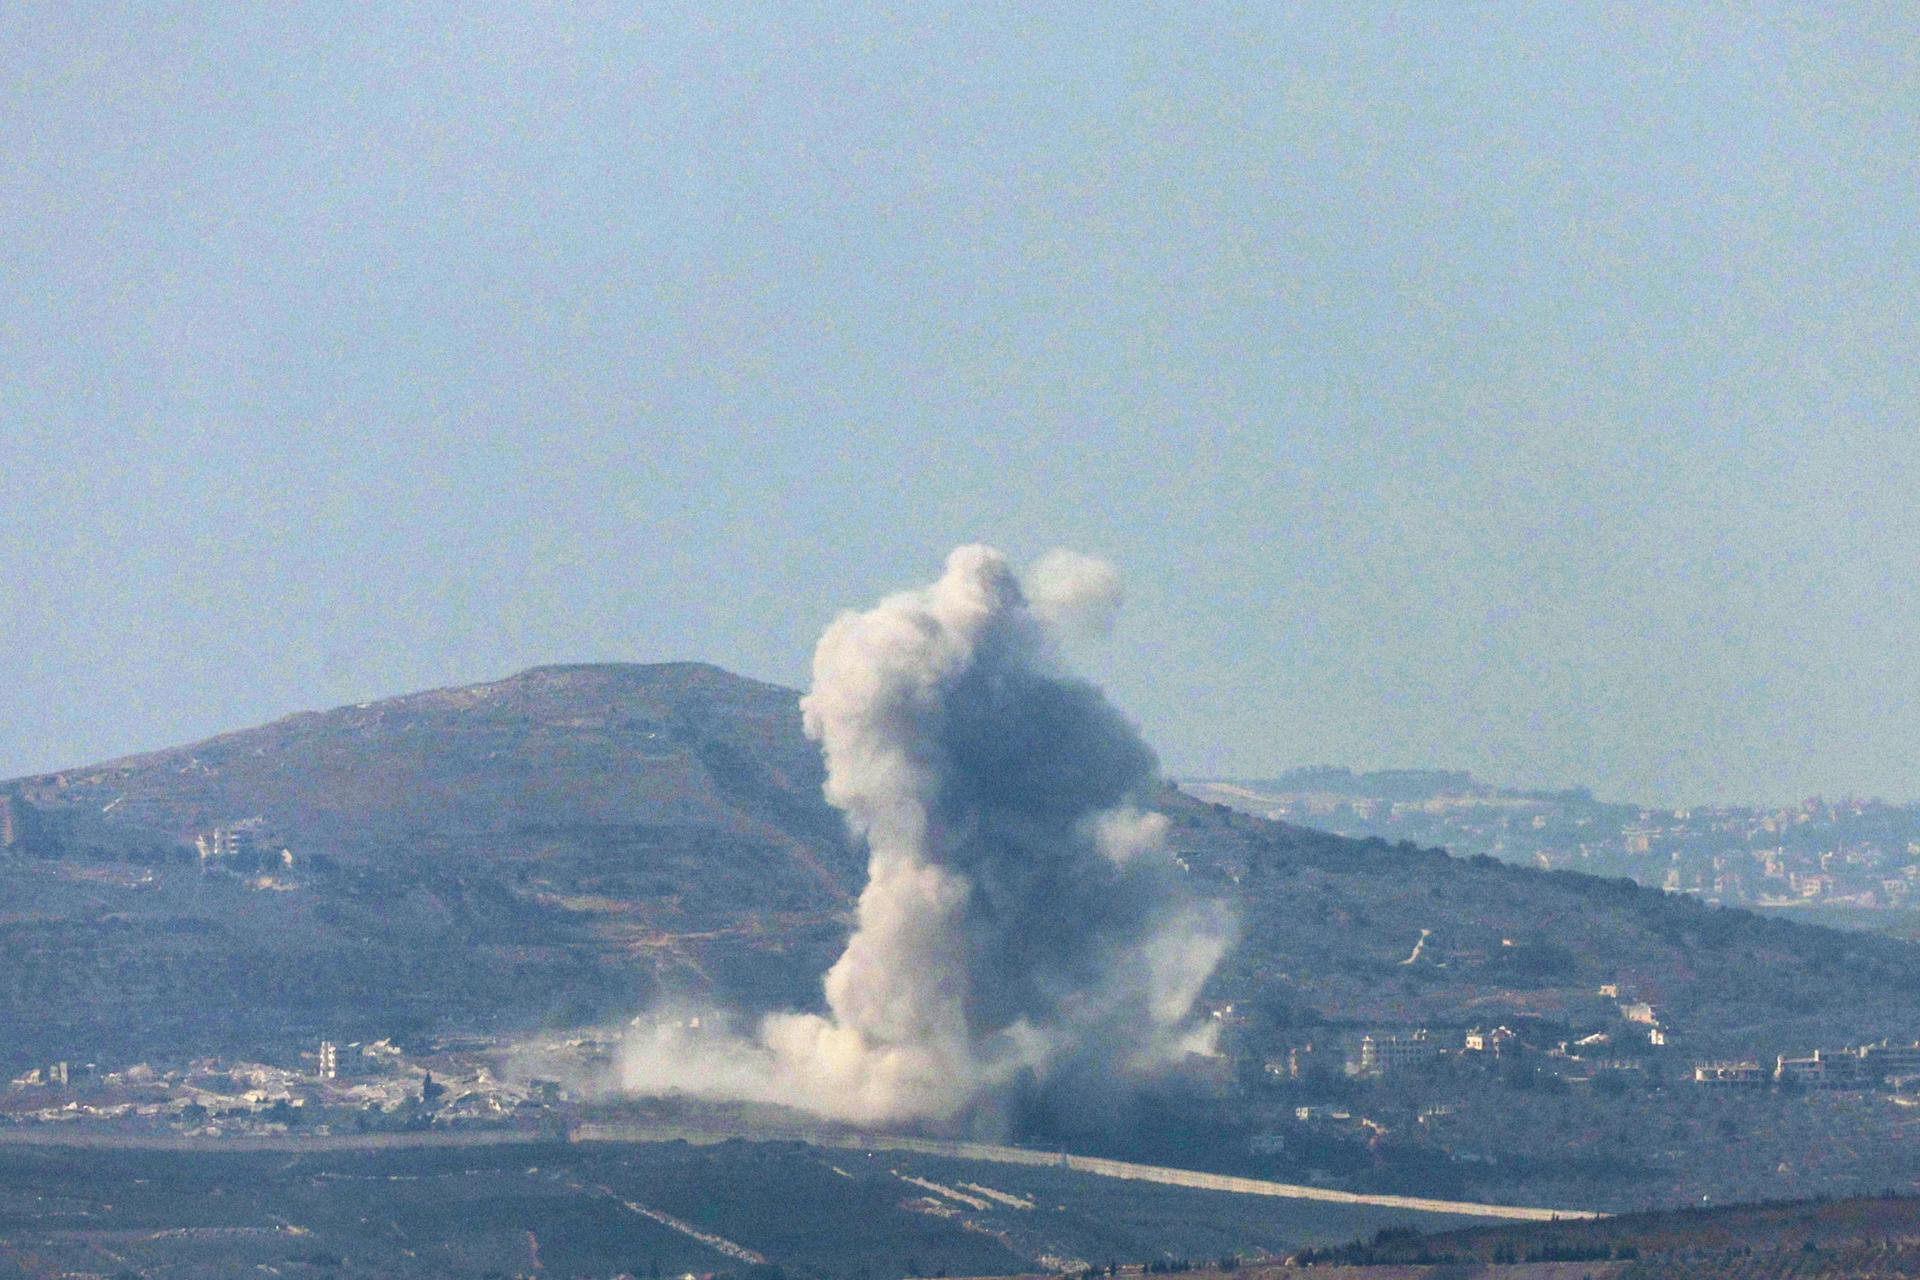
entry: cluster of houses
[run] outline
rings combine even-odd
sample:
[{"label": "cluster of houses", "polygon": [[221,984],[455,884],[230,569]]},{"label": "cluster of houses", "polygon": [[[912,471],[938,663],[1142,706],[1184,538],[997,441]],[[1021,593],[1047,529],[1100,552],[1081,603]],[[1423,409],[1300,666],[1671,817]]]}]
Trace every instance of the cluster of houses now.
[{"label": "cluster of houses", "polygon": [[1186,783],[1182,787],[1208,800],[1345,835],[1441,845],[1461,854],[1485,853],[1516,864],[1632,878],[1641,883],[1722,902],[1779,905],[1814,903],[1876,909],[1909,908],[1920,902],[1920,806],[1850,798],[1832,801],[1816,798],[1788,807],[1715,806],[1666,810],[1600,803],[1584,790],[1554,794],[1502,792],[1463,775],[1429,772],[1393,778],[1301,769],[1258,790],[1231,783]]},{"label": "cluster of houses", "polygon": [[[1493,1025],[1446,1032],[1424,1028],[1403,1032],[1370,1033],[1329,1053],[1311,1044],[1293,1047],[1283,1058],[1271,1058],[1264,1064],[1270,1078],[1300,1080],[1318,1073],[1378,1079],[1400,1076],[1446,1056],[1491,1063],[1531,1048],[1512,1027]],[[1642,1000],[1622,999],[1619,984],[1601,986],[1596,994],[1616,1005],[1618,1024],[1546,1047],[1542,1056],[1571,1082],[1590,1078],[1602,1071],[1642,1070],[1646,1052],[1670,1045],[1670,1033],[1654,1006]]]},{"label": "cluster of houses", "polygon": [[[1920,1041],[1902,1044],[1883,1042],[1813,1052],[1805,1056],[1778,1055],[1771,1064],[1753,1060],[1694,1062],[1691,1081],[1702,1086],[1735,1089],[1791,1088],[1855,1090],[1886,1089],[1898,1095],[1920,1095]],[[1424,1028],[1405,1033],[1366,1034],[1332,1056],[1320,1055],[1312,1045],[1300,1046],[1265,1064],[1268,1075],[1280,1079],[1305,1079],[1323,1061],[1340,1074],[1372,1080],[1404,1076],[1445,1056],[1493,1062],[1528,1048],[1513,1029],[1498,1025],[1445,1035]],[[1641,1001],[1623,1001],[1618,1005],[1624,1027],[1594,1032],[1547,1047],[1534,1059],[1575,1084],[1603,1072],[1642,1071],[1647,1066],[1646,1049],[1624,1053],[1623,1036],[1655,1050],[1671,1043],[1656,1008]],[[1602,989],[1603,995],[1617,995],[1611,987]]]},{"label": "cluster of houses", "polygon": [[1920,1042],[1902,1045],[1883,1042],[1834,1050],[1816,1050],[1806,1057],[1779,1055],[1771,1067],[1756,1061],[1696,1063],[1693,1070],[1694,1083],[1719,1088],[1762,1089],[1778,1085],[1814,1089],[1860,1089],[1885,1088],[1901,1094],[1920,1091]]},{"label": "cluster of houses", "polygon": [[[1618,1021],[1611,1027],[1549,1046],[1526,1045],[1512,1027],[1491,1026],[1448,1032],[1426,1029],[1368,1033],[1342,1043],[1299,1045],[1264,1063],[1267,1076],[1275,1081],[1337,1075],[1378,1080],[1411,1075],[1445,1057],[1488,1064],[1528,1051],[1536,1065],[1574,1084],[1608,1073],[1645,1071],[1650,1052],[1671,1046],[1671,1033],[1658,1008],[1611,983],[1600,987],[1596,994],[1614,1005]],[[1697,1085],[1725,1089],[1787,1088],[1841,1090],[1883,1089],[1920,1102],[1920,1040],[1905,1045],[1884,1040],[1877,1043],[1814,1051],[1806,1056],[1778,1055],[1771,1064],[1755,1060],[1694,1062],[1690,1078]]]},{"label": "cluster of houses", "polygon": [[171,1069],[156,1069],[143,1063],[120,1070],[102,1070],[92,1064],[59,1062],[20,1073],[0,1096],[0,1125],[142,1125],[154,1131],[200,1135],[275,1133],[297,1128],[317,1134],[373,1128],[508,1126],[537,1120],[541,1109],[566,1098],[556,1083],[504,1075],[491,1054],[442,1049],[420,1058],[382,1040],[342,1045],[324,1039],[299,1067],[200,1058]]},{"label": "cluster of houses", "polygon": [[[1446,1057],[1492,1065],[1525,1049],[1516,1030],[1503,1026],[1471,1028],[1463,1033],[1444,1034],[1423,1028],[1404,1034],[1364,1034],[1352,1045],[1324,1050],[1312,1043],[1294,1047],[1283,1057],[1269,1059],[1264,1066],[1268,1077],[1278,1080],[1303,1080],[1317,1074],[1338,1074],[1367,1079],[1385,1079],[1405,1076]],[[1618,1054],[1613,1033],[1600,1031],[1546,1048],[1544,1057],[1555,1062],[1570,1079],[1588,1078],[1604,1070],[1641,1070],[1644,1059]]]},{"label": "cluster of houses", "polygon": [[295,862],[294,854],[283,846],[263,818],[253,817],[213,829],[195,836],[195,848],[202,866],[223,863],[257,866],[292,868]]}]

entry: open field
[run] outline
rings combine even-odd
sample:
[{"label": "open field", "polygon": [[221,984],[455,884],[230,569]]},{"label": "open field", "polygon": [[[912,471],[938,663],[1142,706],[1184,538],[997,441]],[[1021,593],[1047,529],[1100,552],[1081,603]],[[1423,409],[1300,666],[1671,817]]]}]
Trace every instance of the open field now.
[{"label": "open field", "polygon": [[[1548,1222],[1601,1216],[1588,1210],[1508,1205],[1396,1195],[1355,1193],[1336,1189],[993,1144],[949,1141],[889,1135],[836,1135],[828,1133],[808,1137],[818,1145],[907,1152],[960,1160],[1063,1169],[1094,1176],[1236,1194],[1514,1221]],[[658,1141],[657,1131],[590,1125],[576,1130],[574,1141]]]},{"label": "open field", "polygon": [[[1632,1263],[1608,1261],[1579,1263],[1567,1262],[1434,1266],[1413,1264],[1364,1266],[1325,1265],[1305,1266],[1240,1266],[1229,1272],[1205,1268],[1182,1274],[1179,1280],[1623,1280]],[[1141,1273],[1121,1269],[1121,1279]],[[1034,1276],[1021,1280],[1053,1280],[1049,1277]]]},{"label": "open field", "polygon": [[[794,1141],[838,1149],[908,1153],[968,1163],[978,1162],[1060,1170],[1076,1174],[1231,1194],[1520,1222],[1546,1222],[1595,1218],[1603,1215],[1581,1209],[1487,1204],[1478,1202],[1366,1193],[986,1143],[949,1141],[886,1134],[842,1134],[824,1130],[793,1135]],[[275,1152],[294,1154],[486,1147],[553,1142],[552,1135],[499,1129],[335,1134],[276,1134],[203,1137],[188,1135],[121,1135],[99,1130],[47,1128],[0,1129],[0,1146],[177,1152],[207,1154]],[[756,1137],[745,1131],[587,1124],[575,1127],[567,1136],[568,1143],[629,1145],[671,1142],[705,1145]]]},{"label": "open field", "polygon": [[1316,1249],[1294,1260],[1302,1266],[1241,1268],[1238,1277],[1327,1279],[1330,1274],[1350,1274],[1360,1280],[1380,1280],[1397,1274],[1455,1280],[1472,1274],[1518,1280],[1547,1265],[1582,1268],[1582,1274],[1637,1280],[1684,1276],[1692,1280],[1902,1280],[1920,1276],[1920,1197],[1884,1195],[1836,1200],[1796,1200],[1626,1214],[1606,1219],[1480,1227],[1426,1234],[1390,1231],[1334,1249]]},{"label": "open field", "polygon": [[520,1143],[339,1149],[142,1149],[10,1144],[0,1147],[0,1277],[86,1273],[193,1279],[269,1268],[283,1275],[434,1277],[501,1275],[612,1276],[740,1271],[764,1262],[812,1276],[998,1275],[1179,1258],[1276,1257],[1393,1228],[1438,1230],[1469,1225],[1475,1218],[1376,1205],[1286,1199],[1107,1177],[1052,1165],[1015,1166],[911,1151],[726,1140],[707,1143]]}]

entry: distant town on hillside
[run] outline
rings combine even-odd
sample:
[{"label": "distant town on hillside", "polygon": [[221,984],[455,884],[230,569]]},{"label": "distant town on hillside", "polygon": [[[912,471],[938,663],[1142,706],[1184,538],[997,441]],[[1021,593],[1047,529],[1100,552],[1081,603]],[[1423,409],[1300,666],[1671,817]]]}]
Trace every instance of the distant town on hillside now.
[{"label": "distant town on hillside", "polygon": [[1717,903],[1759,908],[1811,908],[1834,912],[1908,912],[1920,907],[1920,804],[1856,798],[1812,798],[1783,807],[1717,805],[1665,808],[1601,801],[1585,788],[1556,791],[1516,790],[1487,784],[1462,771],[1412,769],[1365,772],[1325,765],[1297,768],[1267,780],[1183,780],[1181,788],[1203,800],[1348,836],[1440,846],[1462,856],[1481,854],[1519,865],[1616,877]]}]

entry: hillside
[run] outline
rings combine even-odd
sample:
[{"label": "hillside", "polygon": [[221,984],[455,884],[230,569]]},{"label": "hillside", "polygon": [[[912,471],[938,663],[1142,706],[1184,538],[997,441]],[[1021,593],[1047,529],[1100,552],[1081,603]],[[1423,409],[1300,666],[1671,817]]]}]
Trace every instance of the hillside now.
[{"label": "hillside", "polygon": [[499,682],[421,693],[319,713],[304,713],[191,745],[20,781],[13,785],[28,803],[58,812],[101,812],[110,826],[184,843],[216,827],[259,818],[275,845],[353,865],[374,865],[400,854],[447,866],[478,861],[513,869],[585,858],[604,863],[603,874],[636,876],[627,888],[643,894],[651,864],[682,855],[675,840],[696,831],[754,849],[763,907],[835,905],[857,886],[860,868],[833,815],[817,798],[823,774],[818,752],[799,735],[794,693],[699,664],[540,667]]},{"label": "hillside", "polygon": [[1663,1026],[1694,1054],[1764,1056],[1844,1039],[1912,1036],[1920,1009],[1909,985],[1920,972],[1920,949],[1887,938],[1822,929],[1716,906],[1617,880],[1515,867],[1481,855],[1461,860],[1436,850],[1335,837],[1180,799],[1169,803],[1180,839],[1197,850],[1196,865],[1226,878],[1244,913],[1245,937],[1223,976],[1240,996],[1288,1001],[1288,1016],[1300,1017],[1303,1007],[1346,1021],[1454,1026],[1539,1019],[1574,1029],[1617,1013],[1617,1001],[1596,995],[1602,986],[1617,987],[1623,999],[1651,1002]]},{"label": "hillside", "polygon": [[[0,1046],[1,1064],[262,1046],[321,1034],[373,1036],[452,1027],[491,1028],[580,1019],[639,1006],[659,987],[720,987],[750,1003],[811,998],[815,974],[837,944],[863,865],[820,796],[820,757],[799,732],[794,693],[696,664],[537,668],[503,681],[294,716],[196,744],[8,783],[14,842],[0,861],[0,934],[11,962],[0,981],[0,1018],[17,1031]],[[194,843],[239,828],[234,853],[203,860]]]},{"label": "hillside", "polygon": [[[1404,1266],[1474,1267],[1479,1265],[1565,1262],[1612,1264],[1598,1273],[1634,1280],[1644,1277],[1682,1275],[1710,1280],[1716,1277],[1908,1277],[1920,1274],[1920,1198],[1885,1196],[1853,1199],[1779,1202],[1626,1214],[1601,1220],[1468,1229],[1426,1234],[1402,1229],[1382,1231],[1372,1240],[1310,1251],[1301,1261],[1350,1265],[1362,1276]],[[1276,1278],[1298,1273],[1288,1268],[1266,1273]]]},{"label": "hillside", "polygon": [[1462,855],[1481,853],[1518,865],[1616,877],[1726,905],[1781,912],[1817,922],[1914,937],[1920,862],[1920,805],[1854,797],[1812,797],[1787,805],[1699,804],[1676,808],[1599,801],[1586,789],[1546,792],[1494,787],[1457,771],[1407,770],[1359,774],[1343,768],[1324,766],[1290,771],[1273,780],[1181,780],[1188,793],[1253,814],[1353,837],[1443,846]]},{"label": "hillside", "polygon": [[[247,1048],[304,1039],[559,1024],[633,1010],[661,989],[710,990],[750,1007],[813,1001],[862,878],[862,859],[821,797],[819,755],[801,734],[795,693],[699,664],[542,667],[496,682],[299,715],[197,744],[4,784],[11,842],[0,859],[0,933],[10,962],[0,980],[1,1064]],[[1609,981],[1653,1004],[1693,1051],[1766,1053],[1920,1030],[1920,947],[1719,911],[1626,884],[1331,836],[1231,812],[1167,790],[1162,799],[1190,873],[1240,906],[1243,937],[1212,995],[1255,1005],[1270,1024],[1475,1023],[1531,1018],[1576,1025],[1612,1011],[1594,992]]]}]

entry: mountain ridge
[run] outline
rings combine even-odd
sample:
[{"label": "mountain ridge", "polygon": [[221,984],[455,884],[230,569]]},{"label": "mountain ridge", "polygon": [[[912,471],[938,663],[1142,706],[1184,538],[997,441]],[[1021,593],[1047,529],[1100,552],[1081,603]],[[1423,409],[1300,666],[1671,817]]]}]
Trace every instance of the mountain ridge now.
[{"label": "mountain ridge", "polygon": [[[389,1025],[499,1027],[633,1011],[664,992],[707,992],[748,1009],[819,1002],[819,976],[840,948],[865,870],[863,852],[823,797],[820,752],[801,734],[797,692],[696,661],[660,664],[546,664],[500,679],[293,715],[192,743],[0,784],[20,818],[0,859],[0,936],[23,960],[0,984],[0,1009],[30,1031],[20,1052],[89,1056],[89,1043],[123,1037],[155,1017],[193,1037],[232,1022],[236,1034],[302,1036]],[[1863,1038],[1920,1032],[1920,947],[1762,919],[1572,873],[1545,873],[1374,840],[1351,840],[1228,811],[1167,788],[1160,796],[1175,850],[1201,889],[1229,900],[1242,917],[1242,942],[1208,989],[1211,1002],[1253,1001],[1294,1024],[1454,1025],[1520,1019],[1573,1026],[1610,1010],[1593,992],[1610,983],[1653,1005],[1701,1052],[1799,1051],[1841,1034]],[[371,996],[370,957],[406,978],[407,990]],[[74,974],[148,976],[87,987]],[[238,993],[265,988],[280,995],[263,1010]],[[245,844],[216,835],[253,821]]]}]

